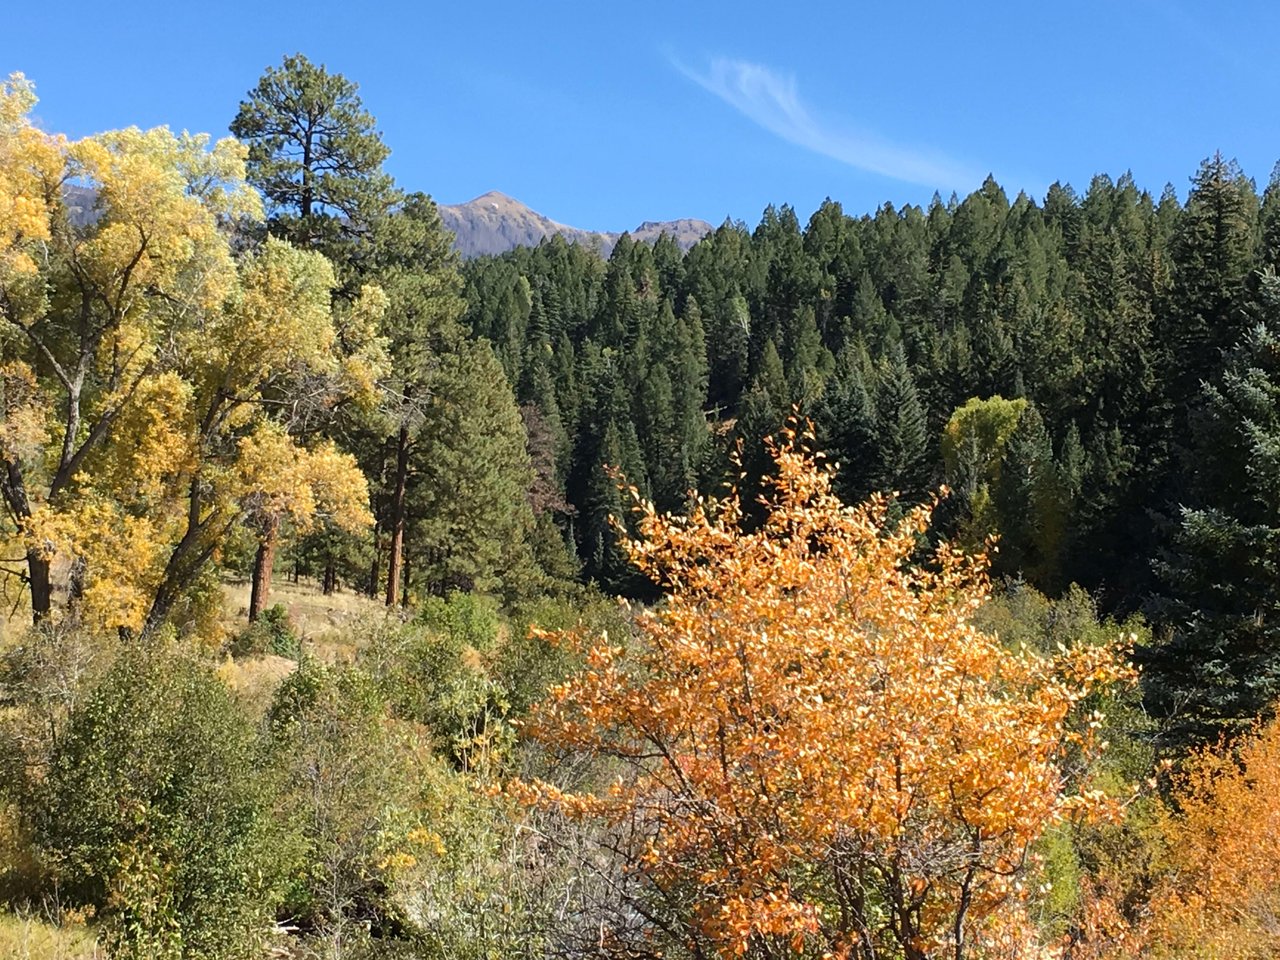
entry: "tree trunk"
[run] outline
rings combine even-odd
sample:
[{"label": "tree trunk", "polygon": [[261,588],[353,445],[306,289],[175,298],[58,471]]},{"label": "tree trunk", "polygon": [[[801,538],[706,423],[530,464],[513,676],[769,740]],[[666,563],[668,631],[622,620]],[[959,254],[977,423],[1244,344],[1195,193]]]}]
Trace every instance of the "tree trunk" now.
[{"label": "tree trunk", "polygon": [[405,501],[409,452],[409,434],[407,426],[402,426],[398,435],[395,483],[390,508],[391,539],[389,553],[387,581],[386,604],[389,608],[394,606],[400,601],[400,584],[402,573],[404,531],[405,527]]},{"label": "tree trunk", "polygon": [[[33,624],[38,624],[49,616],[52,596],[50,560],[42,551],[33,546],[26,551],[25,557],[28,568],[28,577],[31,599]],[[33,512],[25,487],[25,479],[20,461],[15,458],[5,460],[5,473],[0,483],[5,501],[21,527],[31,517]]]},{"label": "tree trunk", "polygon": [[273,517],[265,520],[255,559],[252,578],[251,595],[248,618],[251,623],[257,620],[265,608],[270,592],[275,553],[278,541],[279,523],[278,518]]},{"label": "tree trunk", "polygon": [[68,579],[67,601],[66,606],[66,621],[72,624],[76,624],[80,622],[85,591],[86,587],[87,565],[84,557],[75,557],[72,562]]},{"label": "tree trunk", "polygon": [[29,549],[26,554],[32,607],[32,624],[38,624],[49,616],[51,609],[52,588],[51,584],[50,561],[39,550]]},{"label": "tree trunk", "polygon": [[[410,571],[409,566],[409,558],[406,552],[402,558],[403,580],[403,586],[401,592],[401,605],[406,608],[409,606],[409,592],[408,588]],[[401,541],[402,552],[403,554],[403,540]]]},{"label": "tree trunk", "polygon": [[336,566],[332,557],[333,556],[329,556],[326,561],[323,579],[323,594],[327,596],[331,595],[335,592],[337,583]]},{"label": "tree trunk", "polygon": [[374,525],[372,533],[373,548],[368,577],[365,586],[365,592],[370,599],[378,597],[380,578],[380,552],[381,546],[380,537],[382,522],[376,496],[371,496],[371,508],[374,518]]},{"label": "tree trunk", "polygon": [[380,577],[380,545],[375,537],[373,557],[371,561],[366,593],[371,599],[377,597],[379,591]]}]

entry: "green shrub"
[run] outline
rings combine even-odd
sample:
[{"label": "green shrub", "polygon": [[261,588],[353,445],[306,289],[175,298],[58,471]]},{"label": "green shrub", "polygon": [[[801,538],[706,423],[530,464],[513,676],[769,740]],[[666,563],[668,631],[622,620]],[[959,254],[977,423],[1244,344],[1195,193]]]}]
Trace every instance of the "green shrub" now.
[{"label": "green shrub", "polygon": [[176,655],[152,650],[128,652],[114,665],[90,696],[73,711],[66,733],[53,752],[49,776],[39,789],[34,817],[36,841],[64,902],[93,907],[104,922],[104,940],[114,956],[154,960],[219,960],[257,955],[270,924],[282,851],[271,825],[268,782],[258,769],[255,737],[247,720],[236,709],[225,688],[205,666]]},{"label": "green shrub", "polygon": [[544,698],[550,686],[563,680],[579,666],[576,655],[566,647],[554,645],[541,637],[530,635],[533,628],[554,632],[578,628],[589,638],[604,632],[620,640],[628,636],[631,628],[630,612],[616,601],[592,590],[584,590],[572,597],[545,597],[522,606],[513,618],[508,638],[494,657],[493,674],[508,693],[513,714],[519,715]]},{"label": "green shrub", "polygon": [[433,631],[448,637],[454,646],[472,648],[483,653],[490,652],[498,638],[501,622],[496,605],[490,598],[476,594],[461,592],[453,592],[444,597],[430,597],[420,607],[416,620]]},{"label": "green shrub", "polygon": [[296,660],[300,657],[300,641],[285,607],[278,603],[262,611],[258,618],[232,640],[230,647],[231,654],[236,657],[255,655],[272,654]]},{"label": "green shrub", "polygon": [[510,705],[505,687],[491,676],[491,664],[505,632],[494,604],[485,597],[456,592],[447,597],[429,599],[413,622],[376,635],[361,658],[377,678],[397,716],[429,727],[436,749],[464,768],[487,767],[504,755],[513,739],[513,730],[506,721]]},{"label": "green shrub", "polygon": [[418,752],[410,731],[397,730],[389,718],[380,690],[369,676],[354,666],[329,667],[308,658],[281,684],[268,717],[271,744],[282,786],[280,813],[301,839],[304,857],[290,879],[283,909],[302,929],[346,955],[351,944],[370,931],[376,939],[396,940],[403,923],[389,893],[398,841],[412,829],[413,785]]}]

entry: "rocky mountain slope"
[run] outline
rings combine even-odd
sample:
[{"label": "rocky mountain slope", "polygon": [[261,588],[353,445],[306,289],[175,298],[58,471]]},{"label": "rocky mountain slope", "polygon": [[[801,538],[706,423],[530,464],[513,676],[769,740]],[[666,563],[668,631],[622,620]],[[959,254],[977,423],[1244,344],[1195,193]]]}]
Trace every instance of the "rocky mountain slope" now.
[{"label": "rocky mountain slope", "polygon": [[[457,248],[464,257],[502,253],[519,246],[532,246],[558,233],[571,243],[580,243],[595,247],[606,257],[622,234],[615,232],[593,232],[559,223],[533,210],[523,203],[497,191],[491,191],[465,203],[439,206],[444,225],[455,234]],[[664,232],[669,234],[686,250],[714,228],[705,221],[692,218],[661,222],[647,221],[630,232],[633,239],[651,242]]]}]

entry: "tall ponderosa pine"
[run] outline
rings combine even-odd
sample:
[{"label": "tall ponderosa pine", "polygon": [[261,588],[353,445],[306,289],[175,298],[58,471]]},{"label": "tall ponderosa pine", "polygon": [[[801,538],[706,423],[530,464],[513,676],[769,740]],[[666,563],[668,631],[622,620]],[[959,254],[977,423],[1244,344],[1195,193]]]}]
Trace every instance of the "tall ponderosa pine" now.
[{"label": "tall ponderosa pine", "polygon": [[[280,67],[269,67],[241,105],[229,129],[248,146],[248,179],[265,197],[269,233],[300,247],[324,253],[334,264],[339,284],[338,297],[357,295],[362,278],[352,262],[359,251],[358,243],[398,197],[392,180],[381,168],[389,152],[358,95],[358,85],[299,54],[285,57]],[[267,516],[261,524],[252,580],[249,619],[254,621],[265,607],[269,593],[279,525]]]},{"label": "tall ponderosa pine", "polygon": [[456,589],[508,595],[518,591],[520,578],[527,577],[532,563],[528,542],[534,519],[528,498],[533,476],[523,423],[511,389],[488,343],[470,340],[442,357],[435,391],[424,408],[425,422],[414,447],[408,495],[410,515],[407,519],[415,563],[405,580],[419,584],[425,593],[439,596]]},{"label": "tall ponderosa pine", "polygon": [[[464,378],[443,372],[447,357],[460,357],[464,331],[459,321],[465,307],[460,295],[462,285],[450,234],[443,227],[434,202],[423,194],[414,194],[372,223],[365,256],[359,263],[361,274],[377,282],[386,292],[389,304],[383,331],[392,363],[381,385],[384,397],[377,423],[370,428],[391,439],[372,448],[371,474],[388,478],[383,498],[387,549],[386,605],[399,603],[402,580],[409,473],[420,440],[431,419],[428,408],[457,403],[463,398],[449,395],[450,391],[469,391]],[[459,445],[468,442],[461,436],[453,438]]]},{"label": "tall ponderosa pine", "polygon": [[249,146],[250,180],[266,197],[270,232],[301,246],[318,249],[340,264],[348,258],[349,244],[389,207],[395,196],[394,183],[381,167],[390,153],[358,95],[358,85],[299,54],[285,57],[280,67],[269,67],[241,105],[230,127],[232,134]]}]

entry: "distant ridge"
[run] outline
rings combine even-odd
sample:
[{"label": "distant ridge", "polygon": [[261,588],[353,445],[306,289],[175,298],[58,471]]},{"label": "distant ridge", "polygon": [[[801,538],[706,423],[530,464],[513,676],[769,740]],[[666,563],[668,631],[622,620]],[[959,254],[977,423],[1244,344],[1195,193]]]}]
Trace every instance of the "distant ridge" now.
[{"label": "distant ridge", "polygon": [[[465,257],[504,253],[519,246],[535,246],[544,239],[559,234],[571,243],[581,244],[598,250],[607,257],[620,237],[621,232],[593,232],[559,223],[533,210],[523,203],[497,191],[491,191],[464,203],[438,206],[444,225],[456,235],[455,247]],[[679,219],[670,221],[646,221],[630,233],[634,240],[653,243],[663,232],[669,234],[684,251],[714,229],[708,222],[695,219]]]},{"label": "distant ridge", "polygon": [[[445,227],[455,234],[455,247],[465,258],[503,253],[520,246],[534,246],[557,233],[570,242],[587,246],[608,257],[622,232],[593,232],[559,223],[533,210],[523,203],[497,191],[491,191],[462,204],[437,206]],[[668,221],[645,221],[629,233],[635,241],[652,243],[663,233],[669,234],[684,251],[714,229],[707,221],[686,218]],[[95,190],[69,183],[63,192],[73,224],[84,226],[97,218]]]}]

